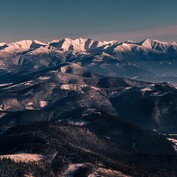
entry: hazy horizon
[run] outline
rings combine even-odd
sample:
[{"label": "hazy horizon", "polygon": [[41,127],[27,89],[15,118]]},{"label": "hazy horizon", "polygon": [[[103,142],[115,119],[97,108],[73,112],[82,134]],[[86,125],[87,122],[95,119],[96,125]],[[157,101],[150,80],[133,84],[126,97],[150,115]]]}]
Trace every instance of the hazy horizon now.
[{"label": "hazy horizon", "polygon": [[96,40],[110,40],[127,41],[125,40],[141,41],[147,38],[156,39],[162,41],[177,41],[177,20],[173,17],[177,16],[177,10],[176,12],[177,2],[172,1],[172,2],[163,1],[159,3],[152,0],[146,2],[139,0],[124,0],[126,1],[104,0],[101,1],[97,0],[92,0],[88,1],[78,0],[72,1],[68,0],[64,1],[51,0],[50,2],[46,0],[42,0],[34,1],[36,0],[26,1],[28,0],[20,1],[9,0],[1,2],[0,11],[1,30],[0,31],[0,42],[11,42],[26,39],[34,39],[46,42],[55,39],[61,39],[66,37],[75,38],[81,37],[82,38],[92,38]]}]

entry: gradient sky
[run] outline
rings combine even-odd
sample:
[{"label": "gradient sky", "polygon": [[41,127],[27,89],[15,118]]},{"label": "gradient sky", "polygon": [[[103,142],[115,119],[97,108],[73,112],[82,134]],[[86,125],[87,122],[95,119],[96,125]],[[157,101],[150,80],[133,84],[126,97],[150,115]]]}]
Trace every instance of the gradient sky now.
[{"label": "gradient sky", "polygon": [[177,0],[4,0],[0,2],[0,42],[6,42],[15,41],[23,39],[36,39],[44,41],[49,41],[53,39],[60,39],[66,37],[76,38],[78,37],[99,39],[100,40],[120,40],[118,41],[131,40],[139,41],[147,38],[151,38],[160,40],[177,41]]}]

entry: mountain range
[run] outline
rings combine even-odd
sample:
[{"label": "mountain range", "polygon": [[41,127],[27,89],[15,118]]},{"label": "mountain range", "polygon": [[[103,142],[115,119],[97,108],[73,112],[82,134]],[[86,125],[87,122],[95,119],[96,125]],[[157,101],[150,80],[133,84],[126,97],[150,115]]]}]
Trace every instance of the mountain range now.
[{"label": "mountain range", "polygon": [[73,40],[66,38],[46,43],[35,40],[26,40],[13,43],[0,43],[0,168],[0,175],[4,177],[8,176],[19,177],[55,177],[59,176],[66,177],[94,177],[98,176],[113,177],[140,177],[162,177],[176,176],[177,172],[177,123],[177,97],[176,74],[175,66],[177,53],[177,42],[163,42],[147,39],[141,42],[126,41],[122,42],[114,41],[104,42],[81,38]]},{"label": "mountain range", "polygon": [[147,39],[140,42],[126,41],[122,42],[114,41],[97,41],[90,39],[85,39],[79,38],[74,40],[67,38],[61,40],[54,40],[48,43],[44,43],[36,40],[27,40],[11,43],[0,43],[0,74],[7,78],[12,73],[14,74],[23,72],[28,73],[32,71],[52,67],[62,63],[68,62],[75,63],[95,73],[106,76],[113,76],[124,77],[147,81],[154,82],[159,82],[163,81],[177,83],[176,74],[176,68],[177,64],[176,60],[177,54],[177,42],[163,42],[155,40]]}]

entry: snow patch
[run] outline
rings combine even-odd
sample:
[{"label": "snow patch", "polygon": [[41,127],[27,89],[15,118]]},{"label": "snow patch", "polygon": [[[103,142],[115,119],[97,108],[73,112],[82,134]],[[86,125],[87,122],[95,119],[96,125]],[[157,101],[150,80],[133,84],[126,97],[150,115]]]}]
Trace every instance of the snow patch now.
[{"label": "snow patch", "polygon": [[173,146],[176,152],[177,152],[177,140],[172,138],[166,138],[174,144]]},{"label": "snow patch", "polygon": [[96,87],[92,86],[90,86],[82,84],[63,84],[59,87],[63,90],[72,90],[79,91],[83,91],[83,87],[84,88],[88,87],[97,91],[100,91],[100,89]]},{"label": "snow patch", "polygon": [[26,105],[26,109],[31,110],[35,109],[34,108],[34,103],[32,102],[28,102]]},{"label": "snow patch", "polygon": [[102,89],[92,86],[88,86],[91,88],[95,90],[100,91]]},{"label": "snow patch", "polygon": [[70,90],[70,85],[68,84],[62,84],[60,88],[63,90]]},{"label": "snow patch", "polygon": [[67,170],[64,172],[63,176],[66,177],[73,177],[74,172],[80,168],[81,167],[85,165],[82,163],[78,163],[80,164],[71,164],[69,165]]},{"label": "snow patch", "polygon": [[50,77],[46,76],[40,76],[39,79],[43,81],[50,79]]},{"label": "snow patch", "polygon": [[1,48],[3,46],[7,44],[3,42],[1,42],[0,45]]},{"label": "snow patch", "polygon": [[27,53],[27,55],[34,55],[47,54],[53,51],[47,47],[49,46],[44,46],[46,47],[42,46],[34,50]]},{"label": "snow patch", "polygon": [[131,177],[127,175],[124,175],[122,172],[109,169],[102,168],[98,168],[97,170],[88,175],[88,177],[94,177],[103,176],[100,174],[105,174],[107,176],[113,176],[126,177]]},{"label": "snow patch", "polygon": [[40,101],[39,103],[41,108],[43,108],[43,107],[47,106],[48,102],[46,101]]},{"label": "snow patch", "polygon": [[27,82],[26,81],[24,85],[26,86],[30,86],[33,85],[33,82],[31,81]]},{"label": "snow patch", "polygon": [[88,124],[87,122],[82,121],[78,122],[80,121],[68,121],[68,124],[73,125],[80,126],[84,126]]},{"label": "snow patch", "polygon": [[82,117],[85,117],[89,115],[94,113],[97,114],[101,115],[101,112],[98,111],[94,108],[90,108],[85,111],[84,112],[82,115]]},{"label": "snow patch", "polygon": [[67,69],[67,67],[61,67],[60,70],[62,73],[65,73]]},{"label": "snow patch", "polygon": [[[0,118],[1,118],[7,114],[8,113],[0,112]],[[1,107],[0,109],[1,111]]]},{"label": "snow patch", "polygon": [[156,90],[155,85],[156,84],[151,84],[151,85],[140,90],[143,92],[150,91],[155,91]]},{"label": "snow patch", "polygon": [[0,156],[0,159],[10,159],[16,162],[25,162],[23,163],[35,162],[39,161],[43,159],[43,156],[38,154],[31,154],[23,153],[21,154],[17,154],[3,155]]},{"label": "snow patch", "polygon": [[0,88],[1,87],[7,86],[13,84],[11,83],[2,83],[4,84],[0,84]]}]

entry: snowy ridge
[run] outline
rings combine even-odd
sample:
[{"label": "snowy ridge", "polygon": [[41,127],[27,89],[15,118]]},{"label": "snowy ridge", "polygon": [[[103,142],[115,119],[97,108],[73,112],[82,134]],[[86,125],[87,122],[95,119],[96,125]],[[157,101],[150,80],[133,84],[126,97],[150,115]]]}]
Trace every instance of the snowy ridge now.
[{"label": "snowy ridge", "polygon": [[35,49],[41,46],[45,46],[46,44],[36,40],[21,40],[23,41],[19,41],[7,44],[3,43],[0,46],[2,46],[6,45],[7,46],[3,47],[4,48],[0,50],[0,51],[5,52],[10,54],[14,54],[19,53],[30,50],[31,49]]},{"label": "snowy ridge", "polygon": [[4,155],[0,155],[0,159],[11,159],[12,161],[19,162],[29,163],[30,162],[37,162],[43,159],[43,156],[38,154],[32,154],[22,153],[20,154],[16,154]]},{"label": "snowy ridge", "polygon": [[1,48],[3,46],[7,44],[3,42],[1,42],[0,45]]},{"label": "snowy ridge", "polygon": [[[60,40],[55,40],[45,43],[35,40],[24,40],[6,44],[1,42],[0,51],[0,73],[7,74],[13,72],[30,72],[33,70],[38,70],[46,68],[50,68],[58,65],[59,64],[68,62],[77,64],[92,72],[102,75],[109,76],[115,76],[131,78],[142,80],[156,82],[161,80],[170,82],[174,80],[177,82],[176,72],[177,60],[177,42],[163,42],[155,40],[147,39],[140,42],[135,42],[130,40],[121,42],[115,40],[111,41],[99,41],[91,39],[78,38],[74,40],[70,38],[65,38]],[[74,70],[69,68],[67,70],[68,73],[82,73],[79,68]]]},{"label": "snowy ridge", "polygon": [[86,39],[80,38],[73,40],[69,38],[65,38],[61,40],[54,40],[48,43],[48,44],[66,52],[67,51],[72,50],[77,53],[78,52],[88,52],[90,50],[101,47],[109,45],[113,45],[116,41],[102,41],[104,42],[100,41],[95,41],[92,39]]},{"label": "snowy ridge", "polygon": [[51,47],[53,47],[53,50],[60,50],[64,52],[73,51],[73,53],[90,53],[95,52],[96,49],[99,49],[106,53],[105,49],[106,50],[111,50],[119,52],[124,51],[132,51],[132,48],[136,48],[134,47],[140,48],[145,50],[150,49],[159,51],[164,52],[168,52],[172,50],[177,51],[177,43],[175,42],[163,42],[155,40],[147,39],[144,40],[140,42],[136,42],[128,40],[129,41],[119,42],[115,40],[111,41],[98,41],[91,39],[78,38],[76,39],[65,38],[61,40],[54,40],[50,42],[46,43],[41,42],[36,40],[24,40],[11,43],[8,44],[4,43],[0,43],[0,47],[5,46],[6,47],[0,48],[0,51],[12,54],[14,54],[30,50],[32,50],[32,51],[37,49],[36,53],[43,53],[50,52]]}]

